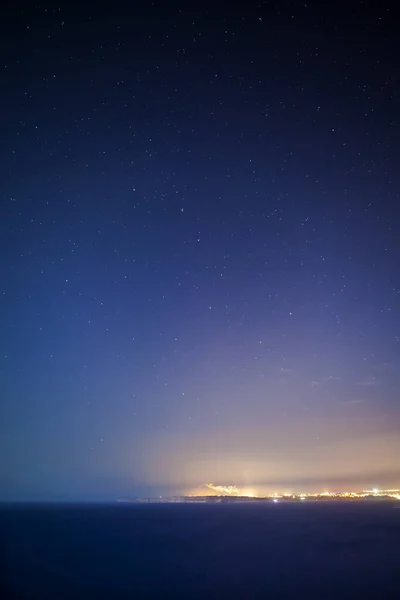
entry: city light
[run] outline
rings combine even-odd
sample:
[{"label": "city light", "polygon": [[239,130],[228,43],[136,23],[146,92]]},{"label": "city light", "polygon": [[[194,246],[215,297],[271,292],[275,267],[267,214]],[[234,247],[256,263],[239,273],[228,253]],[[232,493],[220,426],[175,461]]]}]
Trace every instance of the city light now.
[{"label": "city light", "polygon": [[185,494],[177,496],[150,498],[142,498],[134,500],[119,499],[118,502],[165,502],[190,503],[197,502],[208,503],[206,502],[215,503],[226,502],[230,503],[251,502],[270,502],[277,503],[281,501],[286,502],[294,502],[299,501],[303,502],[329,501],[338,500],[355,501],[365,499],[371,499],[375,501],[380,498],[392,499],[397,501],[400,500],[400,489],[385,489],[381,490],[376,488],[357,491],[324,491],[304,493],[282,493],[278,492],[261,495],[250,489],[241,489],[234,486],[225,486],[219,485],[207,484],[199,488],[193,493]]},{"label": "city light", "polygon": [[400,489],[385,489],[381,490],[377,488],[367,489],[355,491],[350,490],[344,491],[332,491],[326,490],[306,493],[280,492],[275,492],[264,494],[258,494],[250,489],[241,489],[234,485],[229,486],[215,485],[210,483],[200,487],[196,492],[188,495],[192,497],[211,497],[216,496],[230,498],[228,497],[256,499],[272,499],[274,502],[280,499],[289,500],[299,500],[304,501],[308,499],[340,498],[347,499],[355,499],[373,497],[387,497],[399,499]]}]

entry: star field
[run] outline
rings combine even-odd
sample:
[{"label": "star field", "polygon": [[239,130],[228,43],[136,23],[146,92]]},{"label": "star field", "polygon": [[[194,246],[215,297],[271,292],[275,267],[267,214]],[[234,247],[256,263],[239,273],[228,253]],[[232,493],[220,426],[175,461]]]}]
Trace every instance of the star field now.
[{"label": "star field", "polygon": [[208,481],[223,485],[291,488],[348,481],[370,486],[399,483],[400,288],[398,137],[399,77],[395,58],[398,47],[391,5],[330,7],[318,3],[260,2],[227,10],[221,2],[196,6],[157,2],[69,6],[23,3],[10,5],[1,25],[1,239],[0,424],[2,456],[1,497],[7,499],[103,499],[146,493],[180,492]]}]

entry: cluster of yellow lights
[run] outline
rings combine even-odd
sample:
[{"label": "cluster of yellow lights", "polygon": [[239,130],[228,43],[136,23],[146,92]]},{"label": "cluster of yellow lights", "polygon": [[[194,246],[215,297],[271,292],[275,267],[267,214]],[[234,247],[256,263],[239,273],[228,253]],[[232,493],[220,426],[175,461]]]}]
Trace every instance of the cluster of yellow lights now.
[{"label": "cluster of yellow lights", "polygon": [[373,496],[374,497],[390,497],[400,499],[400,489],[388,489],[380,490],[375,488],[371,490],[354,491],[332,492],[329,491],[310,493],[292,494],[294,493],[273,494],[269,497],[278,498],[299,498],[303,500],[307,498],[322,498],[326,497],[331,498],[364,498]]},{"label": "cluster of yellow lights", "polygon": [[382,490],[375,488],[371,490],[353,491],[333,492],[327,491],[311,493],[303,493],[297,494],[291,493],[276,493],[264,495],[259,495],[249,490],[241,489],[236,486],[225,486],[208,483],[203,486],[204,491],[194,495],[199,496],[206,496],[211,494],[215,496],[229,496],[255,498],[271,498],[276,500],[281,499],[297,499],[304,500],[307,498],[362,498],[374,496],[392,497],[400,500],[400,489],[386,489]]}]

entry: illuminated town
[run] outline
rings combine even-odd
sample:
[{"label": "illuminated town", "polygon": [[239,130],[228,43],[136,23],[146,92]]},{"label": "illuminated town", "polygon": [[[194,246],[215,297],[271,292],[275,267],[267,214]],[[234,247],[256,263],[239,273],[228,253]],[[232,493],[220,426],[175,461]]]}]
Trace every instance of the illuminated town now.
[{"label": "illuminated town", "polygon": [[198,493],[176,496],[165,496],[131,499],[118,499],[118,502],[130,502],[171,503],[213,503],[268,502],[272,503],[285,502],[323,501],[326,500],[349,500],[347,501],[386,499],[400,500],[400,489],[379,489],[375,488],[358,491],[323,491],[307,493],[274,493],[263,495],[257,495],[251,491],[247,490],[242,490],[234,486],[215,486],[211,484],[206,484],[204,493]]}]

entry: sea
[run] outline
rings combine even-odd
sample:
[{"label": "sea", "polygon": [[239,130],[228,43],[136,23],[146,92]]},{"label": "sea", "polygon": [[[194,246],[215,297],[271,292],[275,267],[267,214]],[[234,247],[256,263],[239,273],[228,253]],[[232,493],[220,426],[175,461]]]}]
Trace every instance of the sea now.
[{"label": "sea", "polygon": [[140,504],[3,506],[0,510],[1,562],[1,597],[5,599],[60,600],[222,599],[358,599],[369,600],[400,599],[400,502],[375,503],[307,502],[302,503],[204,504]]}]

